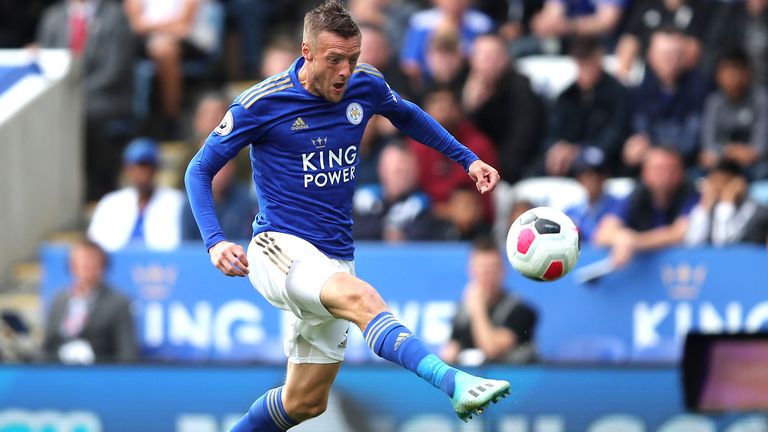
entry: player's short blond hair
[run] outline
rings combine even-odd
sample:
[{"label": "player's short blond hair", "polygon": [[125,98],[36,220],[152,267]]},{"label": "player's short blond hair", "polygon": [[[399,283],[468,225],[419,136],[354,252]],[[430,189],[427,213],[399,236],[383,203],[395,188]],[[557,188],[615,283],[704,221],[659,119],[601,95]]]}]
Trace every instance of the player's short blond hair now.
[{"label": "player's short blond hair", "polygon": [[303,39],[308,42],[314,42],[318,34],[324,31],[330,32],[347,39],[361,35],[360,28],[355,20],[338,0],[328,0],[306,13],[304,18]]}]

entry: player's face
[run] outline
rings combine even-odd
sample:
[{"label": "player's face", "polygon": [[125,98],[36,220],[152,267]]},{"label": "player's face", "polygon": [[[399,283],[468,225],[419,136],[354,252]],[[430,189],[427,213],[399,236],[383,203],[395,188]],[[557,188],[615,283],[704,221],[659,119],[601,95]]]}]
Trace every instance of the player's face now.
[{"label": "player's face", "polygon": [[345,38],[330,32],[323,31],[319,33],[311,44],[304,42],[302,46],[302,53],[305,59],[307,67],[307,81],[309,86],[308,90],[313,93],[322,97],[331,102],[337,103],[342,99],[361,52],[361,36]]}]

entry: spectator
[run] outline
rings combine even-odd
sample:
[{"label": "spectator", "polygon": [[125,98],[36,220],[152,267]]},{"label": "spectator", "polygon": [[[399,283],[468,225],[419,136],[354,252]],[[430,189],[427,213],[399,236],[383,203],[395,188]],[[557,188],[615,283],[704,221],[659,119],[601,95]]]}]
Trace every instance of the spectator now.
[{"label": "spectator", "polygon": [[442,350],[441,357],[448,363],[478,364],[485,362],[527,363],[535,360],[534,332],[537,321],[537,314],[535,310],[503,287],[505,272],[504,259],[491,238],[481,238],[474,242],[470,253],[468,269],[470,279],[464,290],[464,297],[453,323],[453,328],[450,340]]},{"label": "spectator", "polygon": [[569,36],[611,37],[620,21],[625,7],[626,0],[546,0],[543,8],[533,19],[531,25],[533,33],[540,38],[561,38]]},{"label": "spectator", "polygon": [[263,58],[261,62],[260,75],[264,79],[283,72],[288,69],[293,62],[300,54],[296,47],[296,43],[289,39],[283,38],[278,38],[272,42],[264,49]]},{"label": "spectator", "polygon": [[273,10],[279,4],[266,0],[222,0],[226,5],[229,18],[234,26],[239,40],[239,57],[242,75],[246,79],[254,79],[260,71],[260,63],[264,55],[263,50]]},{"label": "spectator", "polygon": [[747,197],[748,182],[739,164],[724,158],[719,162],[702,182],[701,198],[691,212],[689,225],[684,242],[690,246],[714,245],[721,246],[744,242],[765,245],[768,238],[768,209]]},{"label": "spectator", "polygon": [[427,53],[434,30],[441,27],[455,28],[460,40],[458,44],[465,57],[470,51],[474,40],[477,36],[491,32],[494,26],[491,18],[480,12],[469,9],[470,0],[433,0],[434,8],[416,13],[412,16],[410,22],[400,54],[401,66],[412,82],[419,82],[440,70],[430,68],[427,62]]},{"label": "spectator", "polygon": [[129,300],[105,284],[104,275],[108,262],[107,254],[95,243],[88,241],[81,241],[73,246],[70,252],[69,266],[73,281],[69,288],[58,293],[55,297],[47,315],[43,348],[46,359],[73,364],[88,364],[96,362],[129,362],[137,360],[137,350],[133,318],[131,313]]},{"label": "spectator", "polygon": [[[497,158],[494,146],[488,137],[477,129],[463,114],[458,97],[450,88],[440,87],[433,90],[426,95],[424,106],[426,111],[460,142],[469,148],[482,160],[493,166],[497,166]],[[452,191],[462,185],[474,188],[474,184],[463,169],[446,157],[433,149],[409,139],[410,144],[417,158],[419,169],[419,187],[430,197],[437,215],[442,217],[445,205]],[[491,206],[490,195],[482,195],[484,214],[487,220],[491,219]]]},{"label": "spectator", "polygon": [[686,69],[696,66],[701,55],[701,41],[706,29],[707,17],[706,10],[708,2],[700,0],[644,0],[635,6],[627,24],[627,30],[621,37],[616,48],[617,66],[616,74],[626,82],[632,69],[633,64],[637,59],[646,57],[653,36],[659,29],[676,29],[681,35],[681,61]]},{"label": "spectator", "polygon": [[584,243],[591,243],[599,223],[603,217],[616,207],[618,200],[609,194],[604,193],[604,185],[608,176],[603,157],[600,153],[583,152],[573,165],[573,173],[586,192],[587,201],[566,209],[565,213],[570,217],[579,229],[580,240]]},{"label": "spectator", "polygon": [[[225,115],[229,106],[230,102],[226,97],[218,93],[208,93],[203,96],[197,104],[193,119],[193,135],[192,142],[195,149],[200,147],[211,132],[218,126]],[[191,159],[192,155],[187,159]]]},{"label": "spectator", "polygon": [[129,245],[142,246],[156,250],[171,250],[178,246],[180,239],[180,220],[184,199],[180,191],[156,185],[155,176],[159,161],[159,153],[157,144],[149,138],[136,138],[126,148],[123,155],[123,171],[130,185],[108,194],[100,200],[95,209],[88,231],[88,237],[110,253]]},{"label": "spectator", "polygon": [[415,2],[408,0],[349,0],[348,4],[349,10],[352,15],[360,25],[370,25],[381,29],[385,35],[390,45],[395,51],[399,51],[408,28],[411,17],[415,13],[422,7],[419,3],[424,3],[423,1]]},{"label": "spectator", "polygon": [[654,147],[646,152],[642,166],[641,182],[629,196],[619,201],[614,209],[601,220],[593,238],[594,244],[612,247],[612,259],[615,265],[622,266],[630,261],[635,252],[653,250],[683,243],[688,227],[688,215],[698,199],[694,187],[685,180],[684,167],[681,155],[674,148]]},{"label": "spectator", "polygon": [[748,169],[755,178],[765,178],[768,174],[768,163],[765,158],[768,141],[768,94],[764,88],[753,85],[748,58],[743,52],[734,52],[725,54],[718,64],[716,76],[718,91],[711,94],[706,101],[702,133],[703,150],[700,160],[702,166],[713,167],[719,158],[726,158],[738,163],[743,169]]},{"label": "spectator", "polygon": [[207,44],[207,40],[201,36],[200,27],[196,19],[202,0],[125,0],[124,4],[133,32],[142,37],[143,53],[154,62],[157,71],[165,130],[174,135],[182,104],[183,90],[182,60],[204,58],[214,47]]},{"label": "spectator", "polygon": [[686,69],[683,58],[685,41],[683,35],[674,30],[661,30],[655,32],[651,39],[645,76],[640,86],[635,92],[634,133],[626,142],[623,149],[623,163],[632,170],[639,166],[645,152],[652,144],[674,145],[688,165],[696,161],[701,123],[701,113],[710,84],[698,71]]},{"label": "spectator", "polygon": [[[222,231],[227,238],[236,240],[250,239],[253,233],[251,226],[255,216],[258,212],[258,205],[252,198],[248,186],[239,182],[236,177],[236,164],[234,160],[230,160],[214,177],[212,181],[212,191],[217,217],[220,222]],[[188,202],[183,206],[181,226],[182,239],[186,241],[201,241],[201,236]]]},{"label": "spectator", "polygon": [[539,152],[546,121],[546,112],[542,101],[534,92],[528,79],[513,68],[504,41],[500,36],[486,35],[476,38],[470,61],[470,72],[462,93],[462,106],[477,127],[488,135],[496,146],[501,164],[500,168],[502,179],[512,184],[525,177]]},{"label": "spectator", "polygon": [[44,48],[68,48],[83,59],[83,85],[85,93],[85,166],[86,200],[96,200],[116,188],[122,148],[131,132],[133,57],[132,35],[122,8],[115,2],[104,0],[63,0],[47,9],[42,19],[38,34],[38,44]]},{"label": "spectator", "polygon": [[358,188],[353,199],[353,234],[356,239],[367,240],[382,240],[393,243],[409,240],[427,239],[432,225],[429,210],[429,198],[417,188],[418,168],[415,157],[408,147],[391,143],[382,150],[378,165],[380,185],[368,185]]},{"label": "spectator", "polygon": [[[390,44],[381,28],[370,24],[362,23],[360,27],[362,37],[361,54],[358,62],[372,65],[385,76],[389,85],[406,99],[412,96],[407,79],[398,66],[394,58]],[[399,131],[383,116],[376,114],[369,121],[360,144],[359,161],[356,176],[358,184],[378,183],[378,162],[381,152],[385,145],[398,135]]]},{"label": "spectator", "polygon": [[448,200],[442,208],[438,217],[432,227],[431,239],[441,241],[470,241],[482,236],[490,235],[491,227],[484,217],[483,204],[479,195],[475,189],[469,186],[462,185],[451,192]]},{"label": "spectator", "polygon": [[724,6],[728,10],[713,16],[713,29],[708,32],[710,39],[708,46],[711,55],[718,59],[720,54],[736,50],[745,52],[750,62],[753,80],[761,86],[768,84],[768,0],[746,0],[732,2]]},{"label": "spectator", "polygon": [[629,134],[631,121],[631,95],[625,87],[603,70],[602,62],[604,53],[597,38],[575,39],[570,48],[571,56],[575,59],[578,69],[576,81],[557,98],[551,118],[550,135],[551,145],[546,155],[545,170],[548,175],[561,176],[572,174],[572,163],[585,153],[592,153],[588,158],[599,158],[603,167],[611,173],[617,173],[622,146]]},{"label": "spectator", "polygon": [[410,95],[407,78],[400,69],[393,54],[392,47],[383,30],[379,27],[369,24],[363,23],[360,26],[362,40],[361,45],[361,53],[359,59],[359,63],[366,63],[372,65],[385,76],[388,84],[402,96],[406,98]]},{"label": "spectator", "polygon": [[419,96],[423,96],[425,87],[444,86],[456,89],[460,88],[466,78],[468,69],[466,54],[461,50],[458,29],[448,26],[444,26],[435,30],[430,38],[426,57],[426,61],[431,74],[423,76],[421,80],[409,80],[411,87],[419,92]]}]

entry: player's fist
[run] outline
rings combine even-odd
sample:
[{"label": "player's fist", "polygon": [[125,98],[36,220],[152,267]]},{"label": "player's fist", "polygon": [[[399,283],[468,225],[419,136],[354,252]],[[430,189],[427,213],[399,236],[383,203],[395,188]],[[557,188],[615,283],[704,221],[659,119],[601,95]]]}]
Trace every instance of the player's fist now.
[{"label": "player's fist", "polygon": [[222,241],[209,248],[210,259],[214,266],[227,276],[237,276],[244,277],[249,273],[247,257],[243,247],[237,244],[226,241]]},{"label": "player's fist", "polygon": [[468,174],[473,181],[475,181],[477,189],[483,194],[490,192],[495,188],[500,179],[500,177],[497,170],[489,165],[480,160],[475,160],[469,167]]}]

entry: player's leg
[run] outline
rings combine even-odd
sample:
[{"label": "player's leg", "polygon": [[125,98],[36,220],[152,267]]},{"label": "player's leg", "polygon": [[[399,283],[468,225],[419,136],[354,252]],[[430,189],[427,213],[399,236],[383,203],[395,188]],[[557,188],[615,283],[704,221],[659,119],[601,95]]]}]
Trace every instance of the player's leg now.
[{"label": "player's leg", "polygon": [[487,380],[467,374],[446,364],[426,348],[425,344],[391,314],[382,298],[371,285],[350,274],[344,273],[336,273],[328,279],[321,290],[320,299],[323,306],[333,315],[352,322],[362,330],[368,345],[378,356],[407,368],[451,397],[456,413],[462,420],[466,420],[476,413],[480,413],[484,407],[509,393],[509,383],[505,381]]},{"label": "player's leg", "polygon": [[324,412],[326,408],[331,387],[340,367],[341,363],[317,364],[304,363],[300,364],[288,362],[286,382],[283,386],[270,390],[254,402],[248,411],[229,432],[276,432],[285,431],[305,420],[318,416]]}]

